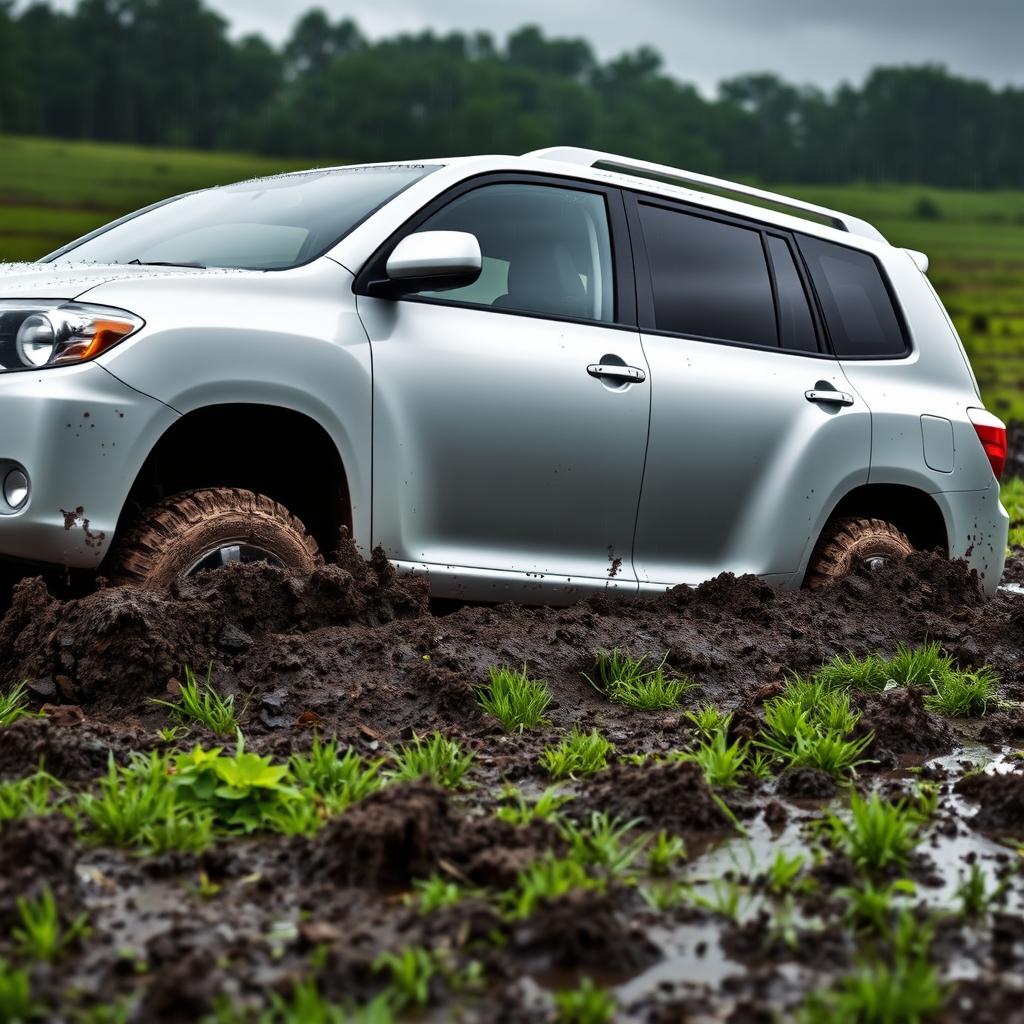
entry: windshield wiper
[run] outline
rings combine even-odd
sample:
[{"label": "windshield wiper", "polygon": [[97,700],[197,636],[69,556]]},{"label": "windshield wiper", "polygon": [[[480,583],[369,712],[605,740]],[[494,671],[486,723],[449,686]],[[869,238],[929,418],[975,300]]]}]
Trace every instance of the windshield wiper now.
[{"label": "windshield wiper", "polygon": [[192,262],[184,261],[180,262],[166,261],[143,261],[137,258],[128,261],[126,265],[156,266],[207,269],[206,265],[198,262]]}]

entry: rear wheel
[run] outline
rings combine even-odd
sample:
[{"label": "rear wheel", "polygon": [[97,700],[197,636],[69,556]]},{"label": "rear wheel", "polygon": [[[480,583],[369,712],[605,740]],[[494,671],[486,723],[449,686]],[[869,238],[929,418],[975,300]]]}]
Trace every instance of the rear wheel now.
[{"label": "rear wheel", "polygon": [[915,550],[906,535],[892,524],[884,520],[869,518],[846,518],[837,520],[828,527],[820,542],[807,572],[805,586],[814,589],[836,582],[860,568],[876,570],[893,561],[904,559]]},{"label": "rear wheel", "polygon": [[117,582],[167,588],[176,580],[232,562],[264,561],[307,574],[323,562],[316,543],[297,518],[273,499],[246,490],[231,488],[209,488],[180,493],[151,506],[118,544],[112,555],[112,576]]}]

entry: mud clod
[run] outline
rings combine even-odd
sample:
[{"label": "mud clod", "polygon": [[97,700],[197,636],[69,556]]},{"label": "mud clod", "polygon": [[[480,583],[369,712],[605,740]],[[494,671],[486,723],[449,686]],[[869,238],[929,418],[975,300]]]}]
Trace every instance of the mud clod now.
[{"label": "mud clod", "polygon": [[731,822],[714,798],[698,765],[688,762],[669,762],[658,765],[617,766],[599,776],[586,794],[573,804],[574,813],[587,813],[591,810],[605,810],[609,815],[626,820],[640,819],[644,827],[674,832],[731,829]]}]

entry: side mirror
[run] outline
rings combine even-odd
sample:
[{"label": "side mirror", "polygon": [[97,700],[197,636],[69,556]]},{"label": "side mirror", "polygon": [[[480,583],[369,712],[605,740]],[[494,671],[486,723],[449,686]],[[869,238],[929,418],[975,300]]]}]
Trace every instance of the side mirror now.
[{"label": "side mirror", "polygon": [[386,271],[393,292],[399,293],[461,287],[476,281],[482,270],[482,257],[479,243],[474,234],[458,231],[424,231],[409,235],[399,242],[387,260]]}]

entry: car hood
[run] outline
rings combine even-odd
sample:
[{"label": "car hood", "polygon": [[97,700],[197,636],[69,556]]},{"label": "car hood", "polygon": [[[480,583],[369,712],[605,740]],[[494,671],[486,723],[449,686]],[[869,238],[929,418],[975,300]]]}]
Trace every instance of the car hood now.
[{"label": "car hood", "polygon": [[124,281],[170,277],[184,277],[214,274],[223,275],[245,274],[250,272],[243,271],[128,265],[75,264],[67,263],[22,263],[18,264],[0,264],[0,300],[24,298],[55,300],[71,300],[80,298],[89,291],[102,285]]}]

